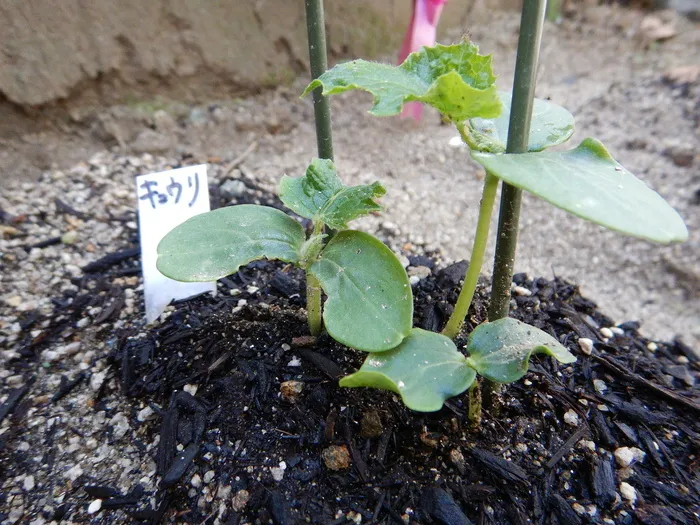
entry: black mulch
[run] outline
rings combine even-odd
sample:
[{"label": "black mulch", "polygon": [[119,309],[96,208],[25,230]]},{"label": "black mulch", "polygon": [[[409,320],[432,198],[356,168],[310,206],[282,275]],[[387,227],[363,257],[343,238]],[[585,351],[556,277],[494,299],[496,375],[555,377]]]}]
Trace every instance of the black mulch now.
[{"label": "black mulch", "polygon": [[[137,272],[139,256],[130,248],[92,264],[71,298],[55,299],[56,313],[39,341],[26,338],[15,366],[30,377],[41,349],[95,305],[103,309],[96,323],[104,324],[109,357],[123,396],[149,403],[161,417],[157,423],[129,421],[151,440],[160,439],[156,459],[161,489],[154,495],[136,484],[130,493],[121,494],[109,484],[84,486],[73,498],[103,498],[102,523],[109,523],[112,508],[149,523],[278,523],[430,523],[447,524],[604,523],[606,517],[616,523],[643,524],[698,523],[699,495],[700,399],[688,380],[700,370],[697,356],[680,342],[662,344],[652,353],[633,322],[621,325],[624,333],[604,342],[597,328],[613,324],[575,286],[563,280],[515,278],[517,283],[533,292],[532,296],[514,296],[513,316],[553,334],[577,355],[578,363],[565,367],[548,358],[534,358],[526,378],[507,387],[493,413],[485,413],[480,429],[469,428],[465,395],[451,399],[439,413],[425,414],[408,411],[392,393],[363,389],[340,389],[336,377],[359,366],[364,355],[340,346],[327,336],[309,340],[303,311],[303,273],[277,262],[256,262],[220,282],[217,298],[205,295],[177,303],[169,318],[146,332],[137,322],[114,330],[109,323],[118,317],[126,296],[113,277]],[[439,270],[430,259],[419,261],[436,269],[416,287],[416,325],[435,330],[446,321],[465,262]],[[2,444],[22,431],[23,400],[31,387],[29,383],[11,392],[0,410],[0,418],[15,417],[16,431],[0,437]],[[222,499],[202,503],[203,489],[193,489],[191,478],[212,470]],[[628,470],[617,466],[611,452],[621,446],[640,447],[648,456]],[[333,445],[346,448],[350,466],[334,472],[325,464],[323,452]],[[57,402],[74,388],[84,388],[85,373],[65,377],[50,402]],[[484,320],[487,305],[482,288],[467,319],[467,330]],[[293,402],[280,394],[280,383],[291,380],[303,382],[303,390]],[[622,480],[637,488],[638,499],[633,507],[619,496]],[[578,337],[590,337],[596,344],[592,356],[581,354]],[[579,416],[579,426],[567,425],[563,415],[571,410]],[[43,319],[27,314],[25,333]],[[598,378],[608,386],[603,394],[593,387]],[[195,396],[183,390],[184,385],[199,385]],[[595,442],[594,451],[581,440]],[[249,294],[250,284],[260,289]]]}]

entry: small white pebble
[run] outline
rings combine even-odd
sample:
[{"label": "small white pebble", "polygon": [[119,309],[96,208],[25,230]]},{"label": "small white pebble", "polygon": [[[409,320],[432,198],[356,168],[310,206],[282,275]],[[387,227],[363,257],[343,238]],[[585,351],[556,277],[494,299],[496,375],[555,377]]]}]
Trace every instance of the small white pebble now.
[{"label": "small white pebble", "polygon": [[286,463],[283,461],[281,461],[278,467],[271,467],[271,473],[274,480],[278,482],[282,481],[286,467]]},{"label": "small white pebble", "polygon": [[594,441],[588,440],[581,440],[580,442],[579,440],[579,445],[590,450],[590,451],[595,452],[596,450],[596,445]]},{"label": "small white pebble", "polygon": [[240,299],[237,304],[238,307],[242,307],[248,304],[246,299]]},{"label": "small white pebble", "polygon": [[530,380],[526,379],[525,379],[523,383],[524,383],[525,386],[532,386],[533,383]]},{"label": "small white pebble", "polygon": [[29,475],[24,478],[23,483],[23,489],[29,492],[32,491],[35,487],[35,480],[33,476]]},{"label": "small white pebble", "polygon": [[588,513],[587,512],[585,508],[580,504],[576,502],[572,504],[572,507],[575,512],[580,515],[584,515]]},{"label": "small white pebble", "polygon": [[594,346],[593,341],[589,338],[579,338],[578,342],[582,352],[586,355],[590,355],[592,354],[593,346]]},{"label": "small white pebble", "polygon": [[619,487],[620,493],[623,498],[629,501],[633,506],[636,501],[637,497],[637,491],[633,486],[626,482],[622,482]]},{"label": "small white pebble", "polygon": [[578,426],[579,424],[579,417],[577,413],[573,410],[569,409],[564,415],[564,421],[568,424],[572,426]]},{"label": "small white pebble", "polygon": [[190,483],[192,487],[197,488],[201,487],[202,483],[201,476],[200,478],[199,474],[194,474],[191,479]]},{"label": "small white pebble", "polygon": [[612,333],[619,336],[624,335],[624,330],[621,328],[617,326],[614,326],[609,328]]},{"label": "small white pebble", "polygon": [[677,359],[676,359],[679,364],[689,364],[689,359],[685,356],[678,356]]},{"label": "small white pebble", "polygon": [[654,342],[649,342],[647,345],[647,349],[651,352],[655,352],[658,348],[658,345]]},{"label": "small white pebble", "polygon": [[298,357],[294,356],[288,363],[287,366],[290,367],[298,367],[302,365],[301,361]]},{"label": "small white pebble", "polygon": [[235,296],[240,294],[241,292],[241,290],[237,288],[232,288],[234,289],[231,289],[229,293],[230,293],[231,296]]},{"label": "small white pebble", "polygon": [[284,351],[289,351],[291,348],[290,344],[284,343],[281,345],[281,349]]},{"label": "small white pebble", "polygon": [[146,407],[140,410],[137,414],[137,419],[139,422],[143,422],[149,419],[153,416],[154,412],[152,408],[150,406],[146,406]]},{"label": "small white pebble", "polygon": [[246,289],[249,294],[254,294],[259,291],[259,287],[251,285]]},{"label": "small white pebble", "polygon": [[532,296],[532,294],[531,290],[521,286],[515,286],[513,289],[514,293],[519,296],[523,296],[527,297]]},{"label": "small white pebble", "polygon": [[191,384],[187,384],[183,386],[183,390],[193,396],[196,395],[197,389],[198,391],[198,386],[196,385]]},{"label": "small white pebble", "polygon": [[414,286],[420,282],[420,278],[418,276],[414,275],[413,275],[409,277],[409,281],[411,286]]},{"label": "small white pebble", "polygon": [[593,385],[596,391],[601,394],[605,393],[607,390],[607,384],[602,380],[598,379],[594,379],[593,381]]},{"label": "small white pebble", "polygon": [[620,447],[614,451],[614,455],[619,466],[624,468],[628,467],[636,462],[642,462],[647,454],[637,447]]},{"label": "small white pebble", "polygon": [[208,471],[204,474],[203,480],[205,484],[209,484],[213,480],[215,476],[215,472],[212,470]]},{"label": "small white pebble", "polygon": [[604,327],[600,329],[600,334],[605,338],[609,339],[613,337],[614,335],[610,328],[606,327]]},{"label": "small white pebble", "polygon": [[100,499],[96,499],[92,501],[88,507],[87,512],[89,514],[94,514],[100,511],[102,506],[102,500]]}]

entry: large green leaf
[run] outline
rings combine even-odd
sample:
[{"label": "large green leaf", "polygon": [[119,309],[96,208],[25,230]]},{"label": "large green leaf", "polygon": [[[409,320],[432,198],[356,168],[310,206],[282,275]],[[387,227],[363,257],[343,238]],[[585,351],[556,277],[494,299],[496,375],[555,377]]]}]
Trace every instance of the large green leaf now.
[{"label": "large green leaf", "polygon": [[657,193],[614,160],[604,146],[595,139],[587,138],[575,149],[563,152],[548,151],[533,153],[497,155],[472,151],[472,156],[491,173],[510,184],[528,191],[575,215],[625,234],[661,243],[667,243],[687,240],[688,233],[683,221],[676,211]]},{"label": "large green leaf", "polygon": [[407,407],[414,410],[428,412],[439,410],[446,399],[460,394],[470,387],[476,376],[476,372],[466,365],[465,357],[460,353],[453,342],[446,336],[414,327],[410,333],[398,347],[387,352],[370,354],[358,371],[340,380],[340,387],[374,387],[398,393]]},{"label": "large green leaf", "polygon": [[380,183],[376,182],[370,185],[361,185],[350,187],[344,187],[337,175],[336,168],[331,160],[317,158],[312,161],[304,176],[295,178],[287,176],[282,177],[279,191],[281,199],[285,205],[300,216],[324,223],[334,229],[345,229],[350,221],[373,212],[381,211],[381,206],[373,200],[384,195],[386,191]]},{"label": "large green leaf", "polygon": [[209,282],[234,273],[242,266],[256,259],[277,259],[293,263],[298,262],[298,252],[305,239],[305,234],[301,225],[286,214],[273,208],[253,205],[239,205],[219,209],[195,216],[175,228],[162,239],[157,248],[158,255],[157,268],[166,276],[179,281],[190,282]]},{"label": "large green leaf", "polygon": [[[568,140],[574,132],[574,118],[565,108],[541,99],[534,99],[531,124],[528,142],[528,151],[533,152],[540,151]],[[505,153],[510,119],[511,93],[502,91],[498,93],[503,104],[504,110],[497,118],[493,119],[474,118],[469,121],[469,132],[475,141],[478,150],[494,153]]]},{"label": "large green leaf", "polygon": [[409,332],[412,326],[413,300],[408,277],[401,263],[391,250],[371,235],[357,231],[347,230],[335,235],[323,250],[318,260],[307,270],[319,280],[328,298],[325,304],[323,316],[327,331],[337,341],[356,349],[375,352],[388,350],[397,346]]},{"label": "large green leaf", "polygon": [[508,383],[518,380],[527,373],[529,360],[532,354],[543,353],[551,356],[563,363],[572,363],[577,360],[566,348],[550,335],[535,327],[511,318],[504,318],[496,321],[481,324],[470,334],[467,349],[470,355],[467,359],[467,364],[489,380],[502,383]]},{"label": "large green leaf", "polygon": [[325,96],[355,89],[366,90],[374,95],[374,105],[369,112],[377,116],[387,116],[399,114],[405,102],[418,101],[431,105],[453,121],[460,122],[473,117],[492,118],[498,116],[502,108],[494,83],[495,79],[491,65],[491,56],[479,55],[477,46],[466,40],[459,44],[448,46],[423,47],[420,51],[410,54],[400,66],[393,66],[360,60],[340,64],[327,71],[306,88],[304,95],[321,86]]}]

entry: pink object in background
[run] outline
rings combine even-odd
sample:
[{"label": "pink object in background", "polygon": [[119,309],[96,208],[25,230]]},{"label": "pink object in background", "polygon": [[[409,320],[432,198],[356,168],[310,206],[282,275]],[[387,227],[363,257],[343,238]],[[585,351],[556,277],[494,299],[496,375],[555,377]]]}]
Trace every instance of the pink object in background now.
[{"label": "pink object in background", "polygon": [[[410,24],[401,49],[399,59],[399,64],[403,62],[410,53],[417,51],[423,46],[433,46],[435,43],[437,26],[442,9],[447,0],[413,0],[413,12]],[[404,117],[411,116],[416,120],[420,120],[422,113],[422,104],[418,102],[413,102],[405,105],[401,115]]]}]

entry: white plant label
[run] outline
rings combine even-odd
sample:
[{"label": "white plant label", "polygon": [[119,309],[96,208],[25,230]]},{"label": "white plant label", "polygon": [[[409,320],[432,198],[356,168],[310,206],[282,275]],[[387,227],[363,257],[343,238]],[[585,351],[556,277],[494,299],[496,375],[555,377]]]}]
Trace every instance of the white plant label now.
[{"label": "white plant label", "polygon": [[215,292],[215,283],[183,283],[168,278],[159,272],[156,266],[158,244],[167,233],[187,219],[210,210],[206,165],[198,165],[136,177],[142,264],[146,317],[148,324],[158,318],[168,304],[173,300],[182,299],[208,291]]}]

